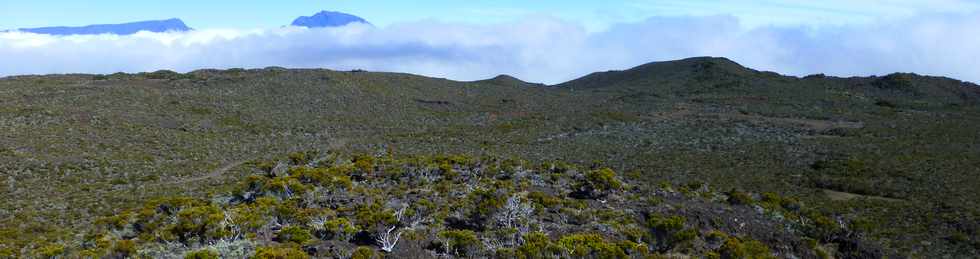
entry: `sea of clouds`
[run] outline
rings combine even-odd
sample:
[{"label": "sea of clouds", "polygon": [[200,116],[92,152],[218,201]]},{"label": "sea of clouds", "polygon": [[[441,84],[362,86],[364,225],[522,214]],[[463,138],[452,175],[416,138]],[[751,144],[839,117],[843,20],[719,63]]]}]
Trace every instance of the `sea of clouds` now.
[{"label": "sea of clouds", "polygon": [[623,69],[649,62],[700,56],[724,56],[752,68],[792,75],[819,73],[842,76],[884,75],[893,72],[912,72],[980,82],[980,13],[923,15],[863,24],[812,27],[802,26],[774,26],[749,28],[732,16],[653,17],[640,22],[617,24],[601,31],[588,31],[579,23],[547,17],[527,17],[517,22],[488,25],[463,24],[432,21],[405,22],[382,27],[354,23],[345,27],[313,29],[290,27],[248,30],[226,29],[206,29],[186,32],[154,33],[143,32],[129,36],[102,35],[52,36],[18,32],[0,32],[0,76],[30,74],[140,72],[166,69],[184,72],[204,68],[259,68],[269,66],[297,68],[361,69],[412,73],[458,80],[478,80],[501,74],[509,74],[532,82],[557,83],[597,71]]}]

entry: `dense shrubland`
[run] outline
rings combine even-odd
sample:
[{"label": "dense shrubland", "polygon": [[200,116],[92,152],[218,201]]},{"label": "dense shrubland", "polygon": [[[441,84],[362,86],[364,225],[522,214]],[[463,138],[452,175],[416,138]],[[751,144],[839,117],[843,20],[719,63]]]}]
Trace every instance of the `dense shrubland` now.
[{"label": "dense shrubland", "polygon": [[758,195],[738,191],[716,192],[701,182],[676,187],[666,183],[650,187],[628,179],[608,168],[599,166],[584,167],[560,162],[533,163],[521,160],[459,156],[404,157],[360,155],[346,156],[335,153],[295,152],[279,160],[261,160],[247,163],[252,173],[242,179],[232,191],[207,197],[175,197],[150,200],[141,206],[95,220],[97,227],[77,240],[66,240],[36,247],[23,255],[43,257],[232,258],[305,258],[309,257],[374,258],[381,255],[405,258],[467,257],[532,258],[664,258],[689,255],[711,258],[768,258],[785,257],[814,258],[847,253],[882,256],[875,247],[841,227],[850,225],[853,219],[831,218],[801,205],[798,200],[769,193]]}]

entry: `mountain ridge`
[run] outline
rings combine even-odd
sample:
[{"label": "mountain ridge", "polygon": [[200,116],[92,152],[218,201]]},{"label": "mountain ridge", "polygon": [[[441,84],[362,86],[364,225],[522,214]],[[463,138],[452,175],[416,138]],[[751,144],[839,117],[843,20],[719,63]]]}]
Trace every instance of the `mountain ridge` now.
[{"label": "mountain ridge", "polygon": [[105,34],[127,35],[134,34],[141,31],[156,32],[168,32],[173,31],[177,32],[194,30],[187,26],[181,19],[175,18],[160,20],[150,20],[112,24],[96,24],[80,26],[58,26],[30,28],[21,28],[16,30],[19,31],[41,34],[58,35],[82,35]]},{"label": "mountain ridge", "polygon": [[333,11],[329,11],[323,10],[311,16],[301,16],[295,19],[291,24],[293,26],[313,28],[326,27],[335,27],[344,26],[353,23],[361,23],[371,25],[368,21],[358,16],[346,13]]},{"label": "mountain ridge", "polygon": [[491,78],[482,80],[473,81],[475,82],[506,86],[512,86],[533,87],[548,86],[545,84],[528,82],[512,76],[503,74]]}]

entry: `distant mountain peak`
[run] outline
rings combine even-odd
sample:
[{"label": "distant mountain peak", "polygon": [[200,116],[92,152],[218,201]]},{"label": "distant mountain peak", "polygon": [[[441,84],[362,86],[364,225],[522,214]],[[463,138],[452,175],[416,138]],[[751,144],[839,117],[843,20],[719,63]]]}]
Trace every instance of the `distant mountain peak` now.
[{"label": "distant mountain peak", "polygon": [[353,23],[358,23],[371,24],[363,18],[354,15],[341,12],[329,11],[322,11],[310,16],[302,16],[295,19],[291,25],[294,26],[314,28],[321,27],[335,27],[344,26]]},{"label": "distant mountain peak", "polygon": [[534,83],[527,82],[512,76],[508,75],[502,75],[504,74],[489,79],[477,81],[479,82],[492,84],[496,85],[507,86],[520,86],[524,87],[537,86],[545,86],[544,84]]},{"label": "distant mountain peak", "polygon": [[743,66],[727,58],[721,57],[694,57],[684,59],[667,61],[653,62],[645,64],[625,70],[610,71],[593,73],[574,80],[556,85],[560,87],[579,88],[590,88],[603,87],[621,84],[635,84],[637,80],[643,80],[651,78],[675,78],[679,80],[688,80],[701,77],[731,77],[744,76],[759,72]]},{"label": "distant mountain peak", "polygon": [[36,28],[25,28],[17,29],[20,31],[40,34],[61,35],[81,35],[104,34],[129,35],[142,31],[155,32],[185,31],[194,30],[189,27],[181,20],[177,18],[169,18],[171,19],[140,21],[127,23],[113,24],[99,24],[73,27],[69,26],[42,27]]}]

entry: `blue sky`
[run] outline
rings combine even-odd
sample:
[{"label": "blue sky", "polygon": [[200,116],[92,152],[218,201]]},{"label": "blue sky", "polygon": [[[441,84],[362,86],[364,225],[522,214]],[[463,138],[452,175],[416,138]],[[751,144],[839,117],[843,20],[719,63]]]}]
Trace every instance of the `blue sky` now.
[{"label": "blue sky", "polygon": [[[303,67],[403,72],[461,80],[477,80],[505,73],[534,82],[557,83],[596,71],[628,68],[648,62],[699,56],[722,56],[756,69],[801,76],[816,73],[843,76],[883,75],[894,72],[911,72],[980,82],[980,19],[980,0],[763,0],[693,0],[675,1],[653,0],[588,1],[572,0],[426,0],[404,1],[328,0],[259,1],[255,0],[88,1],[64,0],[0,0],[0,76],[24,74],[139,72],[166,69],[182,72],[205,68],[259,68],[267,66]],[[147,33],[125,36],[112,35],[56,36],[1,31],[15,28],[125,22],[178,17],[197,30],[189,32]],[[338,28],[314,29],[283,27],[297,17],[322,10],[342,11],[363,17],[376,26],[356,24]]]},{"label": "blue sky", "polygon": [[684,16],[735,15],[747,26],[772,25],[837,25],[907,17],[922,13],[965,13],[980,9],[979,1],[959,0],[833,0],[811,1],[774,0],[762,1],[730,0],[685,0],[681,1],[641,0],[600,1],[592,0],[419,0],[409,1],[333,0],[296,0],[288,1],[248,0],[179,0],[157,1],[105,0],[46,0],[28,1],[7,0],[0,2],[0,28],[16,28],[61,25],[80,25],[98,23],[115,23],[147,19],[180,18],[195,28],[264,28],[285,25],[297,16],[311,14],[320,10],[335,10],[359,15],[379,25],[428,19],[479,24],[509,21],[528,16],[549,16],[579,22],[593,30],[603,29],[614,23],[635,22],[654,16]]}]

